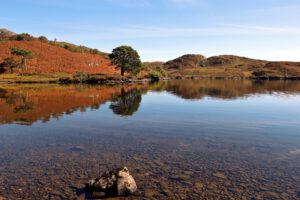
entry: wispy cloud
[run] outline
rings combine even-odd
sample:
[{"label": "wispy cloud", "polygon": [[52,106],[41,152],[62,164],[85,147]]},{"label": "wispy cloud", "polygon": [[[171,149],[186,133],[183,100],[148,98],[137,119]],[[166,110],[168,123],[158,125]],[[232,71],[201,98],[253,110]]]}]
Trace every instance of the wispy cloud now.
[{"label": "wispy cloud", "polygon": [[288,14],[295,13],[299,14],[300,4],[300,3],[297,3],[297,4],[277,6],[261,8],[257,9],[254,9],[248,12],[247,13],[247,14],[264,15],[281,14]]},{"label": "wispy cloud", "polygon": [[240,31],[242,32],[240,33],[249,34],[254,34],[277,35],[282,35],[280,34],[287,35],[296,35],[300,34],[300,27],[286,27],[280,26],[282,27],[268,26],[261,26],[243,25],[238,25],[232,24],[227,26]]},{"label": "wispy cloud", "polygon": [[135,27],[113,28],[107,28],[104,30],[95,30],[91,32],[92,29],[88,29],[81,31],[81,35],[86,39],[90,40],[103,39],[127,39],[150,38],[178,37],[184,38],[187,37],[216,36],[295,36],[300,35],[300,28],[294,27],[280,27],[266,26],[226,25],[221,25],[219,26],[208,27],[198,28],[190,28],[158,27]]}]

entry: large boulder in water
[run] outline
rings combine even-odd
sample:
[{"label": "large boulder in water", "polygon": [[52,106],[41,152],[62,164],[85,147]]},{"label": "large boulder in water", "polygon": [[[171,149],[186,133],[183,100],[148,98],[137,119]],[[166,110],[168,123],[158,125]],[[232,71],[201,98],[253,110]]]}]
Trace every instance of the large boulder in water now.
[{"label": "large boulder in water", "polygon": [[107,171],[99,178],[91,180],[90,181],[86,186],[86,191],[90,193],[94,196],[112,197],[113,196],[125,196],[135,194],[137,190],[137,186],[135,181],[131,174],[130,173],[127,167],[122,167],[124,168],[119,168],[111,171]]}]

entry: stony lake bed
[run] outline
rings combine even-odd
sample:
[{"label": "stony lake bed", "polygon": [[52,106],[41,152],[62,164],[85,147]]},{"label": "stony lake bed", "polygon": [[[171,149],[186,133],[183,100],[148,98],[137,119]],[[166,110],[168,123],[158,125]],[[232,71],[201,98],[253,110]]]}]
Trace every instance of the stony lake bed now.
[{"label": "stony lake bed", "polygon": [[138,190],[137,195],[110,199],[300,199],[300,81],[183,80],[176,80],[152,84],[104,86],[74,85],[0,85],[0,199],[75,199],[83,197],[85,184],[109,169],[126,165],[137,182]]}]

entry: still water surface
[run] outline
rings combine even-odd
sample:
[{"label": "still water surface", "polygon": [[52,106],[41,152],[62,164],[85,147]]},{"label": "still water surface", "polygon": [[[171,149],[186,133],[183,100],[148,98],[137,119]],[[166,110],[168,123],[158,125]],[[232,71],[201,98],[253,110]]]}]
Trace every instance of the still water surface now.
[{"label": "still water surface", "polygon": [[100,86],[76,85],[0,85],[0,197],[11,199],[74,199],[82,193],[84,185],[89,179],[97,177],[107,169],[117,166],[127,166],[136,179],[139,189],[139,195],[126,199],[252,199],[300,199],[300,81],[271,81],[267,82],[206,80],[206,81],[187,80],[181,81],[177,80],[150,85]]}]

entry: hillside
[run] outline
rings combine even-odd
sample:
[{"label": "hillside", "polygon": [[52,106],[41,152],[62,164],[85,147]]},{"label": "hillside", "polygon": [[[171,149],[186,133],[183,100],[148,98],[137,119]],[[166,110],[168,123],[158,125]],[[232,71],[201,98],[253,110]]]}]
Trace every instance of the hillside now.
[{"label": "hillside", "polygon": [[[43,36],[36,38],[28,34],[16,34],[5,29],[0,29],[0,63],[4,63],[5,59],[11,58],[13,62],[20,63],[21,58],[15,55],[12,55],[11,49],[14,48],[26,50],[31,52],[32,56],[26,60],[26,66],[21,69],[19,67],[15,67],[12,69],[2,69],[1,79],[9,78],[16,79],[12,74],[19,75],[17,74],[28,75],[47,75],[47,76],[59,74],[59,78],[71,76],[78,72],[88,74],[101,75],[105,77],[113,77],[118,73],[115,68],[111,63],[106,54],[97,50],[64,42],[50,41],[45,37]],[[25,79],[23,76],[21,79]]]},{"label": "hillside", "polygon": [[270,62],[262,60],[258,60],[242,57],[231,55],[227,55],[215,56],[207,58],[201,55],[188,54],[167,62],[163,64],[163,68],[167,71],[170,77],[195,76],[205,77],[220,78],[260,78],[265,79],[270,78],[276,79],[281,78],[298,79],[300,76],[300,63],[294,62]]},{"label": "hillside", "polygon": [[27,61],[27,66],[23,72],[26,73],[52,73],[56,72],[61,73],[74,73],[79,71],[94,74],[103,74],[112,75],[115,71],[115,67],[111,65],[110,60],[104,56],[99,55],[95,54],[83,53],[78,53],[72,52],[63,48],[55,46],[45,43],[38,41],[2,41],[0,44],[0,62],[2,62],[4,58],[12,56],[10,50],[11,48],[15,47],[24,49],[29,50],[33,52],[33,57]]}]

